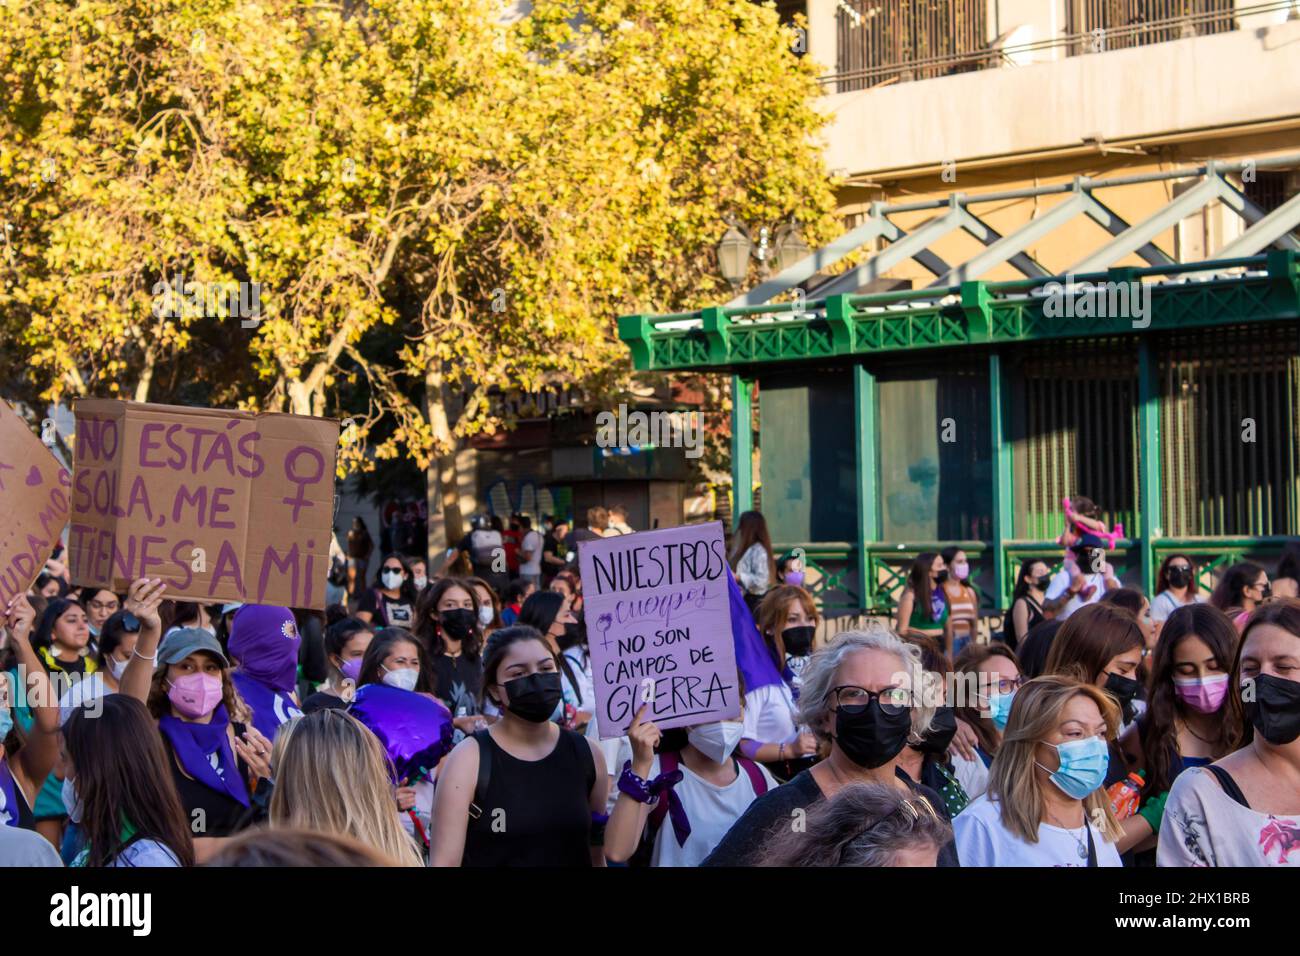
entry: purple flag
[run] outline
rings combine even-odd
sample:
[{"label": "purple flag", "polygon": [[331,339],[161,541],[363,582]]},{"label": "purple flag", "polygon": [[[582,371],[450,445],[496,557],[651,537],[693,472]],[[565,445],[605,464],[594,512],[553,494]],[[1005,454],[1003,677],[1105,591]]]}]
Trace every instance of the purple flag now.
[{"label": "purple flag", "polygon": [[736,662],[744,681],[746,694],[763,686],[781,684],[783,680],[744,600],[744,596],[729,567],[727,571],[732,631]]}]

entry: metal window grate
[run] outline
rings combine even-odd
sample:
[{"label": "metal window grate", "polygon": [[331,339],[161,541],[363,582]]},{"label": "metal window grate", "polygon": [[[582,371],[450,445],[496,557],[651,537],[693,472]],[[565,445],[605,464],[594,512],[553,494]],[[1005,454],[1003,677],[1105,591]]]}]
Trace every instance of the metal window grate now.
[{"label": "metal window grate", "polygon": [[1081,35],[1071,51],[1075,55],[1138,47],[1202,35],[1226,32],[1235,29],[1234,0],[1067,0],[1068,34]]},{"label": "metal window grate", "polygon": [[1300,462],[1300,388],[1295,343],[1300,327],[1293,323],[1277,327],[1243,326],[1169,336],[1160,347],[1162,474],[1165,536],[1177,537],[1209,535],[1283,535],[1297,532],[1297,466]]},{"label": "metal window grate", "polygon": [[987,47],[987,0],[840,0],[837,11],[837,62],[838,88],[840,92],[862,89],[888,82],[921,79],[978,69],[980,63],[916,62],[979,52]]}]

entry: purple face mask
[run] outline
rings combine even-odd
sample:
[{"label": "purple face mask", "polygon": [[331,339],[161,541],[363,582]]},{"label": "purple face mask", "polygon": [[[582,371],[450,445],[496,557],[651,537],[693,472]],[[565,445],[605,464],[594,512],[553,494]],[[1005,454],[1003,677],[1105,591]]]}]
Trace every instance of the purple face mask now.
[{"label": "purple face mask", "polygon": [[1228,688],[1229,675],[1222,674],[1201,678],[1174,678],[1175,690],[1182,703],[1193,709],[1206,714],[1215,713],[1220,709]]},{"label": "purple face mask", "polygon": [[802,587],[804,582],[804,572],[800,571],[791,571],[784,574],[784,584],[789,585]]},{"label": "purple face mask", "polygon": [[344,661],[340,667],[340,671],[344,677],[350,680],[355,684],[358,680],[363,658],[357,658]]}]

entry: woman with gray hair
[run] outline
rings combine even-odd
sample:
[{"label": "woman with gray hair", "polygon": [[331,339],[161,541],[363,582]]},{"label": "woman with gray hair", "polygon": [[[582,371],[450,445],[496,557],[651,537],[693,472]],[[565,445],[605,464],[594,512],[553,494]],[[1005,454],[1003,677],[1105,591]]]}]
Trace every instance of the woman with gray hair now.
[{"label": "woman with gray hair", "polygon": [[[804,833],[808,815],[848,786],[865,783],[889,787],[910,799],[922,795],[946,822],[947,815],[939,795],[899,772],[898,757],[908,742],[921,742],[933,718],[937,694],[923,670],[919,649],[903,641],[882,625],[866,630],[844,632],[811,656],[803,671],[798,716],[830,750],[826,759],[755,800],[701,866],[742,866],[756,863],[769,841],[788,832]],[[951,840],[938,855],[939,865],[958,865]]]},{"label": "woman with gray hair", "polygon": [[805,831],[783,831],[770,841],[758,862],[760,866],[907,867],[934,867],[940,852],[953,838],[952,827],[923,796],[909,796],[895,787],[874,784],[853,784],[843,789],[833,799],[822,802],[808,817]]}]

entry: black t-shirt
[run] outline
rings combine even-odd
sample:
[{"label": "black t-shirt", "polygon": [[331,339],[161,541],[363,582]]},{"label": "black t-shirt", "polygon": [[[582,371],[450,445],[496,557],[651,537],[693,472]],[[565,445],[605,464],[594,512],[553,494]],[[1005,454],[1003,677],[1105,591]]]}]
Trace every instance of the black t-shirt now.
[{"label": "black t-shirt", "polygon": [[445,704],[454,716],[472,715],[480,713],[479,700],[483,672],[481,659],[463,654],[455,657],[445,654],[437,654],[431,659],[435,679],[434,695]]},{"label": "black t-shirt", "polygon": [[322,691],[318,691],[305,698],[301,708],[304,714],[310,714],[323,709],[345,709],[350,705],[337,695]]},{"label": "black t-shirt", "polygon": [[1042,675],[1052,642],[1063,621],[1058,618],[1043,621],[1028,631],[1024,640],[1017,652],[1025,679],[1031,679]]},{"label": "black t-shirt", "polygon": [[[809,810],[826,798],[811,772],[805,770],[786,783],[755,799],[709,855],[702,861],[701,866],[736,867],[753,865],[763,850],[768,836],[777,827],[789,826],[795,809]],[[925,797],[940,817],[949,819],[942,797],[929,788],[915,783],[899,769],[896,774],[919,795]],[[939,852],[937,865],[943,867],[959,866],[955,845],[951,842]]]},{"label": "black t-shirt", "polygon": [[409,630],[413,626],[414,616],[413,604],[404,597],[390,598],[378,589],[370,589],[363,594],[359,601],[357,610],[371,613],[375,622],[383,626],[401,627]]}]

